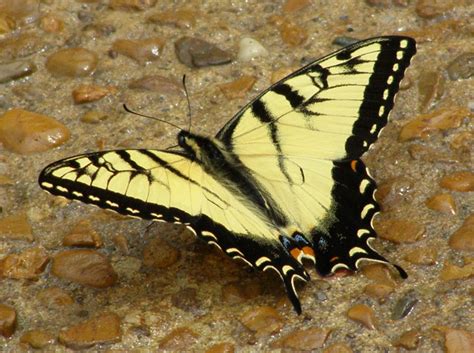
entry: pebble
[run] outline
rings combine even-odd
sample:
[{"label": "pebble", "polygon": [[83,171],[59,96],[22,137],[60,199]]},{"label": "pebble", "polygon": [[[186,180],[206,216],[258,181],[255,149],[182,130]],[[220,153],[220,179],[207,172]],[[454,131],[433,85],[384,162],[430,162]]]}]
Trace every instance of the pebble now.
[{"label": "pebble", "polygon": [[52,54],[47,58],[46,65],[47,70],[52,74],[56,76],[77,77],[82,77],[91,76],[96,70],[98,63],[98,55],[94,52],[84,48],[78,47],[76,48],[68,48],[62,49]]},{"label": "pebble", "polygon": [[262,306],[250,309],[243,314],[240,319],[241,323],[248,329],[256,333],[257,336],[265,336],[279,332],[283,328],[284,324],[284,320],[280,315],[274,308],[266,306]]},{"label": "pebble", "polygon": [[398,244],[403,243],[413,243],[418,241],[425,236],[425,227],[417,222],[409,220],[401,219],[388,219],[384,218],[376,221],[376,231],[378,235],[382,238],[393,242]]},{"label": "pebble", "polygon": [[454,198],[451,194],[445,193],[439,193],[428,199],[425,203],[427,207],[433,210],[438,211],[442,213],[454,215],[457,213],[457,207]]},{"label": "pebble", "polygon": [[34,241],[34,237],[32,233],[32,228],[30,224],[26,212],[20,212],[0,219],[0,239],[15,240],[20,240],[30,242]]},{"label": "pebble", "polygon": [[49,345],[53,344],[57,338],[50,332],[46,331],[37,329],[33,329],[26,332],[20,337],[20,342],[26,344],[35,349],[45,349]]},{"label": "pebble", "polygon": [[393,342],[393,346],[397,347],[401,347],[407,350],[413,350],[417,349],[421,338],[421,334],[418,330],[414,329],[415,330],[410,330],[403,333],[397,340]]},{"label": "pebble", "polygon": [[170,25],[179,28],[184,29],[188,29],[193,28],[196,22],[197,17],[202,16],[195,11],[190,9],[177,9],[172,11],[170,10],[161,12],[151,15],[148,19],[149,22],[155,23],[161,25]]},{"label": "pebble", "polygon": [[453,1],[437,0],[418,0],[416,6],[416,11],[417,15],[423,18],[428,18],[428,19],[432,18],[437,17],[452,9],[455,6]]},{"label": "pebble", "polygon": [[471,115],[470,111],[466,108],[453,106],[446,108],[441,108],[436,111],[419,115],[414,119],[409,122],[402,127],[399,137],[399,140],[403,142],[416,139],[425,139],[437,131],[442,131],[456,128],[460,126],[464,118]]},{"label": "pebble", "polygon": [[448,243],[451,248],[457,250],[461,250],[474,251],[474,214],[472,214],[466,218],[462,226],[453,233],[450,238]]},{"label": "pebble", "polygon": [[27,24],[33,23],[37,21],[40,15],[40,0],[16,0],[14,1],[3,1],[3,3],[0,3],[0,12],[4,15],[11,19],[15,24],[17,28]]},{"label": "pebble", "polygon": [[347,36],[337,36],[332,42],[333,45],[337,45],[343,47],[353,44],[359,41],[359,39]]},{"label": "pebble", "polygon": [[190,347],[197,342],[198,335],[188,327],[180,327],[175,329],[163,338],[161,340],[158,347],[162,350],[179,352],[177,351],[191,351]]},{"label": "pebble", "polygon": [[60,278],[84,285],[99,288],[109,287],[115,284],[117,280],[117,275],[106,256],[94,250],[84,249],[78,250],[68,250],[60,252],[53,257],[53,262],[51,270],[52,274]]},{"label": "pebble", "polygon": [[174,79],[163,76],[157,75],[148,75],[140,78],[129,83],[128,87],[132,89],[141,89],[158,93],[158,94],[162,95],[185,96],[185,92],[182,83]]},{"label": "pebble", "polygon": [[234,353],[235,351],[235,346],[231,343],[226,342],[222,342],[222,343],[215,344],[213,345],[204,352],[206,353]]},{"label": "pebble", "polygon": [[15,309],[9,306],[0,303],[0,335],[1,335],[7,338],[12,336],[15,331],[17,322],[17,315]]},{"label": "pebble", "polygon": [[383,264],[373,263],[374,264],[369,264],[361,268],[361,271],[363,275],[372,280],[378,284],[390,286],[392,287],[396,287],[397,283],[392,276],[392,273],[387,266]]},{"label": "pebble", "polygon": [[93,84],[82,84],[74,89],[72,92],[72,96],[75,104],[79,104],[97,101],[110,94],[113,94],[117,92],[117,88],[110,86],[106,87]]},{"label": "pebble", "polygon": [[15,60],[19,58],[27,57],[42,51],[46,47],[46,43],[37,36],[33,34],[27,33],[11,36],[3,40],[0,40],[0,60],[3,61]]},{"label": "pebble", "polygon": [[283,42],[290,46],[298,46],[304,44],[308,36],[307,31],[303,27],[296,25],[288,20],[281,16],[275,15],[270,17],[270,23],[271,23],[277,26],[279,30],[280,36]]},{"label": "pebble", "polygon": [[157,38],[150,38],[137,40],[121,39],[114,41],[112,46],[112,50],[118,53],[128,57],[136,61],[141,65],[143,65],[149,62],[157,60],[160,56],[162,52],[165,42],[162,38],[155,37]]},{"label": "pebble", "polygon": [[46,14],[41,18],[40,22],[40,26],[42,30],[48,33],[56,33],[61,32],[64,28],[64,22],[53,14]]},{"label": "pebble", "polygon": [[444,266],[440,273],[440,278],[442,281],[446,281],[462,279],[466,279],[474,276],[474,262],[470,262],[461,267],[450,263],[445,260]]},{"label": "pebble", "polygon": [[109,3],[109,7],[113,9],[122,10],[130,10],[143,11],[148,9],[154,6],[157,2],[157,0],[110,0]]},{"label": "pebble", "polygon": [[121,252],[120,253],[124,255],[128,255],[129,253],[129,246],[127,238],[123,235],[121,234],[117,234],[113,236],[112,240],[117,250]]},{"label": "pebble", "polygon": [[391,315],[391,320],[401,320],[407,316],[411,313],[418,302],[418,296],[415,291],[411,290],[412,291],[407,292],[404,296],[397,301],[394,306]]},{"label": "pebble", "polygon": [[144,249],[143,258],[143,264],[148,267],[160,269],[170,267],[178,261],[180,257],[180,251],[163,240],[159,238],[153,238]]},{"label": "pebble", "polygon": [[268,52],[261,43],[254,39],[249,37],[245,37],[240,40],[239,45],[239,51],[237,56],[238,60],[244,62],[249,61],[255,58],[267,56]]},{"label": "pebble", "polygon": [[394,287],[390,285],[382,284],[367,284],[364,289],[364,293],[370,297],[382,302],[394,291]]},{"label": "pebble", "polygon": [[41,247],[35,247],[31,248],[28,248],[17,254],[10,254],[4,257],[0,261],[0,278],[3,277],[15,279],[20,279],[37,280],[45,268],[49,260],[48,256],[45,249]]},{"label": "pebble", "polygon": [[395,177],[385,181],[378,186],[375,196],[376,200],[380,203],[381,206],[384,211],[389,210],[394,208],[401,203],[405,201],[409,201],[411,195],[414,188],[414,182],[410,179],[406,177],[400,176],[402,177]]},{"label": "pebble", "polygon": [[377,324],[375,314],[372,308],[364,304],[358,304],[353,306],[348,310],[347,315],[349,318],[362,324],[369,329],[372,330],[376,329]]},{"label": "pebble", "polygon": [[474,333],[461,329],[454,329],[449,327],[444,330],[445,336],[445,341],[446,353],[461,353],[474,352]]},{"label": "pebble", "polygon": [[444,75],[438,70],[423,70],[420,74],[418,80],[418,86],[420,106],[420,111],[425,112],[438,101],[442,96],[444,92],[445,83],[446,81]]},{"label": "pebble", "polygon": [[12,31],[15,29],[15,22],[12,18],[5,14],[1,13],[0,14],[0,35],[3,35]]},{"label": "pebble", "polygon": [[189,312],[195,312],[199,310],[201,306],[201,302],[197,299],[197,289],[189,287],[188,288],[184,288],[175,293],[171,297],[171,303],[176,307],[184,311]]},{"label": "pebble", "polygon": [[91,124],[95,124],[100,123],[100,122],[109,118],[109,114],[94,110],[91,110],[86,112],[81,116],[80,121],[84,123]]},{"label": "pebble", "polygon": [[327,339],[331,331],[330,329],[321,328],[317,327],[310,327],[312,328],[298,329],[293,331],[285,335],[272,343],[272,347],[279,348],[287,348],[293,350],[302,351],[309,351],[317,349],[322,347]]},{"label": "pebble", "polygon": [[70,131],[63,124],[48,116],[32,112],[17,108],[15,108],[4,113],[0,118],[0,141],[6,149],[21,154],[27,154],[39,152],[43,152],[63,144],[70,138]]},{"label": "pebble", "polygon": [[93,228],[91,224],[88,220],[79,221],[63,239],[63,246],[75,246],[88,247],[99,248],[103,246],[103,242],[101,237]]},{"label": "pebble", "polygon": [[12,61],[14,62],[0,64],[0,84],[5,83],[22,78],[32,75],[37,69],[35,64],[31,61]]},{"label": "pebble", "polygon": [[416,265],[433,265],[437,263],[438,250],[434,247],[430,246],[425,246],[423,247],[417,247],[414,249],[410,250],[405,254],[404,259],[409,262]]},{"label": "pebble", "polygon": [[463,192],[467,192],[474,191],[474,173],[469,171],[458,171],[460,172],[455,172],[448,175],[442,178],[440,182],[440,186],[447,189],[455,191]]},{"label": "pebble", "polygon": [[68,347],[74,349],[85,349],[93,346],[97,344],[103,344],[117,342],[121,340],[121,319],[116,313],[102,313],[94,318],[90,319],[64,330],[59,333],[59,341]]},{"label": "pebble", "polygon": [[322,353],[353,353],[353,350],[347,344],[343,343],[336,343],[332,344],[323,350]]},{"label": "pebble", "polygon": [[286,0],[282,7],[282,12],[287,14],[299,11],[311,5],[311,1],[309,0]]},{"label": "pebble", "polygon": [[228,100],[245,97],[246,93],[251,90],[255,83],[257,79],[253,76],[245,75],[238,79],[231,82],[218,85],[219,88]]},{"label": "pebble", "polygon": [[61,307],[64,306],[68,306],[74,303],[74,299],[64,289],[57,287],[51,287],[40,290],[37,295],[38,300],[47,306],[57,306]]},{"label": "pebble", "polygon": [[410,155],[414,160],[418,160],[431,163],[435,162],[452,163],[459,162],[458,158],[453,155],[427,146],[416,144],[411,144],[408,149]]},{"label": "pebble", "polygon": [[448,64],[447,69],[448,75],[451,80],[467,79],[474,75],[474,52],[468,52],[460,55]]},{"label": "pebble", "polygon": [[464,150],[470,154],[471,153],[472,145],[472,141],[474,141],[474,132],[464,131],[461,132],[453,136],[452,140],[450,142],[450,147],[455,150]]},{"label": "pebble", "polygon": [[257,282],[248,282],[236,281],[227,284],[222,287],[222,297],[225,302],[233,304],[256,298],[262,293],[262,289],[261,285]]},{"label": "pebble", "polygon": [[192,68],[197,67],[203,67],[213,65],[220,65],[230,63],[232,60],[232,56],[226,51],[219,48],[213,44],[198,38],[190,37],[182,37],[175,42],[175,52],[180,62]]}]

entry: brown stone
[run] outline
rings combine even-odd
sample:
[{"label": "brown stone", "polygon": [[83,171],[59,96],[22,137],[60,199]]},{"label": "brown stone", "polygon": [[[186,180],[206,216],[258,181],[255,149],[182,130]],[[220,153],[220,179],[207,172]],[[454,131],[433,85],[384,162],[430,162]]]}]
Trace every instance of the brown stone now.
[{"label": "brown stone", "polygon": [[403,219],[384,219],[386,218],[377,220],[375,227],[377,234],[382,238],[391,241],[395,243],[413,243],[418,241],[424,237],[425,233],[425,227],[417,222]]},{"label": "brown stone", "polygon": [[220,65],[230,63],[233,57],[227,52],[219,48],[213,44],[198,38],[184,36],[178,39],[175,43],[175,52],[180,62],[192,68],[195,67],[204,67],[214,65]]},{"label": "brown stone", "polygon": [[445,261],[444,266],[440,274],[440,278],[442,281],[446,281],[470,278],[474,276],[474,262],[468,263],[461,267]]},{"label": "brown stone", "polygon": [[285,335],[281,338],[277,340],[272,343],[272,347],[285,348],[301,351],[300,350],[308,351],[317,349],[322,347],[324,344],[331,331],[330,329],[321,328],[317,327],[311,327],[313,328],[298,329],[291,332]]},{"label": "brown stone", "polygon": [[105,113],[99,111],[91,110],[86,112],[81,116],[80,121],[84,123],[91,124],[96,124],[101,122],[101,121],[105,120],[110,116],[106,113]]},{"label": "brown stone", "polygon": [[54,343],[56,338],[52,333],[42,330],[34,329],[26,332],[20,337],[20,342],[26,344],[35,349],[43,349],[50,345]]},{"label": "brown stone", "polygon": [[24,279],[35,280],[39,278],[39,276],[44,270],[49,260],[49,258],[44,248],[38,247],[26,249],[18,254],[9,254],[0,260],[0,278],[3,277],[15,279]]},{"label": "brown stone", "polygon": [[[194,27],[198,14],[196,11],[188,9],[178,9],[176,10],[170,10],[157,13],[149,17],[148,19],[150,22],[162,25],[169,25],[174,26],[180,28],[190,28]],[[199,13],[199,18],[203,17]]]},{"label": "brown stone", "polygon": [[369,264],[361,268],[361,271],[363,275],[372,280],[378,284],[387,285],[387,286],[396,287],[397,283],[392,276],[392,273],[386,265],[378,263],[373,264]]},{"label": "brown stone", "polygon": [[375,196],[377,201],[381,204],[383,210],[388,210],[393,208],[405,201],[409,201],[414,187],[414,182],[406,177],[395,177],[387,180],[379,185],[376,192]]},{"label": "brown stone", "polygon": [[149,75],[133,81],[129,83],[128,87],[134,89],[141,89],[158,93],[158,94],[167,95],[184,96],[185,94],[183,84],[174,79],[163,76],[157,75]]},{"label": "brown stone", "polygon": [[303,45],[306,40],[308,35],[305,29],[291,22],[284,20],[279,26],[280,35],[284,43],[288,44],[290,46],[296,46]]},{"label": "brown stone", "polygon": [[191,346],[197,342],[198,335],[187,327],[180,327],[173,330],[160,341],[159,345],[160,349],[170,351],[189,351]]},{"label": "brown stone", "polygon": [[410,155],[414,160],[418,160],[431,163],[436,162],[455,163],[459,161],[459,158],[454,155],[454,154],[441,151],[437,149],[422,145],[418,144],[411,144],[408,149]]},{"label": "brown stone", "polygon": [[377,328],[375,327],[377,326],[376,321],[377,321],[373,309],[364,304],[358,304],[353,306],[348,310],[347,315],[349,318],[362,324],[366,327],[372,330]]},{"label": "brown stone", "polygon": [[425,203],[427,207],[433,210],[438,211],[442,213],[454,215],[457,213],[457,209],[456,204],[454,198],[451,194],[445,193],[440,193],[428,199]]},{"label": "brown stone", "polygon": [[410,330],[405,332],[397,339],[397,340],[393,342],[393,346],[397,347],[401,347],[408,350],[413,350],[417,348],[418,348],[419,342],[421,337],[421,333],[417,330]]},{"label": "brown stone", "polygon": [[260,307],[250,309],[243,314],[240,319],[241,323],[250,330],[256,333],[257,336],[264,336],[279,332],[284,325],[283,319],[278,312],[274,309],[265,305]]},{"label": "brown stone", "polygon": [[118,90],[114,87],[110,86],[108,87],[100,86],[93,84],[84,84],[75,88],[72,92],[72,96],[75,104],[79,104],[97,101],[110,94],[114,94]]},{"label": "brown stone", "polygon": [[58,287],[50,287],[42,290],[38,292],[37,296],[38,300],[47,306],[68,306],[74,303],[74,299],[64,290]]},{"label": "brown stone", "polygon": [[474,132],[467,131],[463,131],[453,135],[452,141],[451,139],[450,144],[451,149],[464,151],[463,150],[469,152],[467,153],[471,153],[472,144],[474,140]]},{"label": "brown stone", "polygon": [[323,353],[353,353],[353,350],[347,344],[343,343],[336,343],[332,344],[323,350]]},{"label": "brown stone", "polygon": [[63,246],[74,246],[91,247],[98,248],[102,246],[103,242],[100,235],[93,229],[91,223],[87,220],[82,220],[77,223],[73,228],[63,239]]},{"label": "brown stone", "polygon": [[474,214],[472,214],[466,218],[462,226],[457,230],[453,233],[449,240],[449,245],[452,249],[459,250],[474,251]]},{"label": "brown stone", "polygon": [[238,79],[228,83],[222,84],[218,86],[223,93],[227,99],[232,99],[245,97],[246,93],[251,90],[257,79],[253,76],[245,75]]},{"label": "brown stone", "polygon": [[27,216],[25,212],[21,212],[16,214],[4,217],[5,218],[0,219],[0,238],[4,239],[13,240],[22,240],[32,242],[34,239],[31,226],[29,223]]},{"label": "brown stone", "polygon": [[95,72],[98,62],[98,57],[96,53],[88,49],[77,47],[79,48],[69,48],[61,49],[49,56],[46,62],[46,69],[52,74],[56,76],[79,77],[91,76]]},{"label": "brown stone", "polygon": [[131,10],[142,11],[148,9],[156,5],[157,0],[110,0],[109,3],[109,7],[113,9],[124,10]]},{"label": "brown stone", "polygon": [[368,284],[364,289],[364,293],[369,296],[377,300],[382,302],[383,301],[394,291],[394,287],[390,285],[382,284]]},{"label": "brown stone", "polygon": [[455,172],[446,176],[442,178],[440,182],[440,186],[444,188],[456,191],[465,192],[474,191],[474,173],[469,171],[462,171],[458,172]]},{"label": "brown stone", "polygon": [[452,106],[454,107],[443,108],[436,110],[436,111],[420,115],[403,126],[399,136],[399,141],[407,141],[420,138],[425,139],[437,131],[443,131],[459,127],[463,119],[471,115],[470,111],[466,108]]},{"label": "brown stone", "polygon": [[0,141],[6,149],[22,154],[27,154],[46,151],[63,144],[70,138],[70,131],[62,124],[56,120],[50,117],[21,109],[12,109],[0,116]]},{"label": "brown stone", "polygon": [[153,238],[149,243],[144,249],[143,258],[143,264],[148,267],[159,268],[166,268],[171,266],[177,262],[180,256],[180,251],[174,247],[170,245],[165,241],[159,238]]},{"label": "brown stone", "polygon": [[94,250],[84,249],[78,250],[69,250],[63,251],[55,255],[53,259],[53,264],[51,270],[52,274],[60,278],[81,284],[97,288],[103,288],[111,286],[115,284],[117,280],[117,275],[106,256]]},{"label": "brown stone", "polygon": [[461,54],[448,64],[447,69],[448,74],[451,80],[468,79],[474,75],[474,52],[466,52]]},{"label": "brown stone", "polygon": [[111,343],[120,341],[122,335],[120,326],[121,324],[121,319],[116,313],[103,313],[98,316],[80,323],[60,332],[59,337],[60,342],[70,348],[75,349],[85,349],[93,346],[99,344]]},{"label": "brown stone", "polygon": [[233,344],[225,342],[221,343],[220,343],[212,345],[212,346],[205,351],[205,353],[234,353],[235,351],[235,347]]},{"label": "brown stone", "polygon": [[17,317],[16,311],[11,307],[0,303],[0,335],[5,336],[3,337],[8,337],[12,336],[16,329]]},{"label": "brown stone", "polygon": [[161,38],[146,38],[148,39],[134,40],[124,39],[120,39],[115,41],[112,46],[112,50],[118,53],[126,56],[137,61],[140,64],[145,64],[148,62],[157,60],[161,54],[165,41]]},{"label": "brown stone", "polygon": [[432,265],[436,264],[437,260],[438,252],[436,248],[431,246],[426,246],[424,247],[417,247],[414,249],[410,250],[405,254],[404,259],[409,262],[413,264],[420,265]]},{"label": "brown stone", "polygon": [[64,24],[62,20],[55,16],[51,14],[46,14],[41,18],[40,25],[42,30],[48,33],[57,33],[62,31],[64,27]]},{"label": "brown stone", "polygon": [[0,40],[0,60],[4,61],[13,60],[24,57],[27,57],[36,53],[42,50],[47,44],[36,35],[32,34],[31,31],[26,31],[17,35],[10,36],[4,40]]},{"label": "brown stone", "polygon": [[116,234],[112,239],[112,240],[117,250],[119,250],[122,254],[127,255],[129,252],[129,247],[127,238],[124,235],[120,234]]},{"label": "brown stone", "polygon": [[282,11],[285,13],[292,13],[303,9],[311,5],[311,1],[309,0],[286,0],[282,7]]},{"label": "brown stone", "polygon": [[448,328],[445,333],[445,344],[447,353],[455,353],[474,352],[474,333],[466,330]]},{"label": "brown stone", "polygon": [[441,98],[444,92],[445,83],[446,79],[440,70],[432,70],[429,69],[421,71],[418,80],[418,88],[420,99],[420,111],[425,112]]}]

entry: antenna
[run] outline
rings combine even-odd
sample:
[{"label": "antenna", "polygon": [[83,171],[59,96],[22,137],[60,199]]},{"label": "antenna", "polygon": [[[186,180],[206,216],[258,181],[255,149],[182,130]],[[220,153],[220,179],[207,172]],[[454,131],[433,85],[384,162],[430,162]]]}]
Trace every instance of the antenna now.
[{"label": "antenna", "polygon": [[126,104],[123,104],[123,107],[126,112],[143,117],[152,119],[169,125],[174,127],[180,130],[182,130],[182,128],[170,122],[156,117],[143,114],[136,112],[128,108]]},{"label": "antenna", "polygon": [[189,96],[186,85],[186,76],[184,73],[182,80],[184,90],[186,99],[187,100],[188,110],[189,123],[188,128],[188,132],[191,132],[191,123],[192,121],[191,116],[192,118],[191,110],[191,106]]}]

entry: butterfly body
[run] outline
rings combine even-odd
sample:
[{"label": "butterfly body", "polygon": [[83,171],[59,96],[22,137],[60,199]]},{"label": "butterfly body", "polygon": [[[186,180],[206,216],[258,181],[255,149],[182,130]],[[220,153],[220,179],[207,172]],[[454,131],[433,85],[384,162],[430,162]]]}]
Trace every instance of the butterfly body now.
[{"label": "butterfly body", "polygon": [[[309,276],[303,265],[303,259],[310,259],[320,275],[329,275],[339,270],[357,270],[363,260],[389,263],[368,244],[376,235],[371,222],[380,209],[374,197],[376,185],[360,157],[374,142],[385,125],[403,74],[415,52],[415,41],[406,37],[379,37],[357,43],[309,64],[266,90],[241,110],[213,137],[206,137],[183,130],[177,134],[180,150],[170,151],[147,149],[105,151],[76,156],[53,163],[44,169],[39,178],[40,185],[47,191],[135,217],[183,224],[201,239],[220,248],[228,255],[262,271],[273,270],[282,278],[288,295],[296,311],[300,314],[301,308],[295,287],[296,278],[308,282]],[[396,265],[403,278],[407,274]]]}]

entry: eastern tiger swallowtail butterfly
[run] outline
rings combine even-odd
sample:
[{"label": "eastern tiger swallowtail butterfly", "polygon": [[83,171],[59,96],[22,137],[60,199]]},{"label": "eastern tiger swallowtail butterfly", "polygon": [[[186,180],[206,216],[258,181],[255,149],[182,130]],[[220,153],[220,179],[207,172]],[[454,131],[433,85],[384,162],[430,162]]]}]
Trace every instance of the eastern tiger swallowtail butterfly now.
[{"label": "eastern tiger swallowtail butterfly", "polygon": [[[295,287],[295,280],[309,281],[310,277],[303,265],[303,258],[312,261],[320,275],[329,275],[341,269],[357,271],[362,260],[390,263],[370,246],[369,241],[377,236],[371,222],[380,209],[374,198],[376,186],[360,156],[374,143],[385,125],[401,80],[416,50],[414,39],[398,36],[388,36],[365,40],[346,47],[311,63],[271,86],[243,108],[213,137],[205,137],[182,129],[177,136],[180,150],[131,149],[89,153],[60,160],[46,167],[39,176],[39,186],[53,194],[75,199],[123,214],[144,219],[184,224],[190,231],[207,243],[215,245],[232,258],[241,260],[259,270],[274,270],[283,280],[287,294],[297,312],[301,314],[301,306]],[[402,268],[394,264],[403,278],[408,277]]]}]

